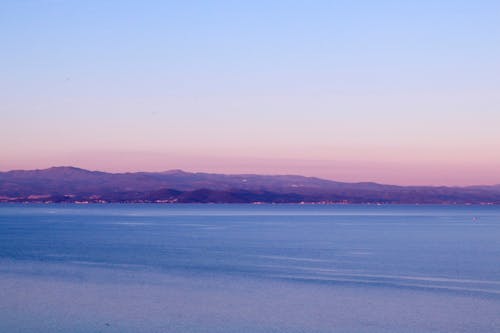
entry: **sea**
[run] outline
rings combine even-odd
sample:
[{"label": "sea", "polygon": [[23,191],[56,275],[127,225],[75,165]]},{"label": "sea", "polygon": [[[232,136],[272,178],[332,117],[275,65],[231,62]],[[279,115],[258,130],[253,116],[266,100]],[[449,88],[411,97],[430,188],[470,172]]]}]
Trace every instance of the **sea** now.
[{"label": "sea", "polygon": [[329,205],[145,204],[1,204],[0,209],[0,332],[13,333],[99,332],[246,333],[282,332],[397,333],[453,332],[490,333],[500,332],[500,206],[390,205]]}]

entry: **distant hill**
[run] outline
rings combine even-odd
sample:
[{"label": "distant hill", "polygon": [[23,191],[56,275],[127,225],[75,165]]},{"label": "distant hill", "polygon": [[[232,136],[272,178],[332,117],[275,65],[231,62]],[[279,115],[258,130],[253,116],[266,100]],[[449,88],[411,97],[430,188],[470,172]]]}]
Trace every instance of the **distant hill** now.
[{"label": "distant hill", "polygon": [[462,204],[466,203],[477,204],[483,203],[500,204],[500,186],[441,187],[421,186],[402,186],[386,185],[368,182],[354,183],[339,182],[312,177],[292,175],[256,175],[252,174],[234,175],[203,173],[193,173],[176,170],[160,172],[109,173],[97,171],[91,171],[73,167],[53,167],[48,169],[38,170],[17,170],[0,173],[0,201],[5,202],[158,202],[205,203],[252,203],[256,202],[275,203],[319,202],[330,203],[411,203]]}]

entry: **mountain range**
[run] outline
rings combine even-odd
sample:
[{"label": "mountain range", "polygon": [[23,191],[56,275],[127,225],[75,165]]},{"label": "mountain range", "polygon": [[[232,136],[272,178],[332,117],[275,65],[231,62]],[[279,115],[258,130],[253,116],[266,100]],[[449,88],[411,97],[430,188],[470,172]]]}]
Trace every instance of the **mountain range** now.
[{"label": "mountain range", "polygon": [[173,170],[162,172],[109,173],[98,171],[91,171],[74,167],[54,167],[40,170],[14,170],[0,173],[0,202],[137,202],[181,203],[370,203],[415,204],[500,204],[500,185],[459,187],[433,186],[405,186],[387,185],[369,182],[350,183],[293,175],[262,175],[248,174],[234,175],[185,172],[181,170]]}]

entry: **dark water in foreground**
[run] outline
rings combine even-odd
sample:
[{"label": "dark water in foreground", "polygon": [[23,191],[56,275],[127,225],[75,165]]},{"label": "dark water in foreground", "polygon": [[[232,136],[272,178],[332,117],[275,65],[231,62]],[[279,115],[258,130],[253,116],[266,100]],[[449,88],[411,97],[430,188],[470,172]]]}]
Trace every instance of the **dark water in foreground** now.
[{"label": "dark water in foreground", "polygon": [[345,332],[350,333],[383,332],[500,332],[500,206],[362,206],[246,205],[0,205],[0,332],[259,332]]}]

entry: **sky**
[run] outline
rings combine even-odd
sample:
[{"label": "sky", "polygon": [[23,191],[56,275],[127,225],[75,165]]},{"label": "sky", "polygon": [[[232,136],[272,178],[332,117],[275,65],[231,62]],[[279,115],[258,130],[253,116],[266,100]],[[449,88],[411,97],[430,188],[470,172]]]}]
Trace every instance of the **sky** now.
[{"label": "sky", "polygon": [[44,168],[59,165],[71,165],[89,169],[116,172],[178,170],[233,173],[300,174],[344,181],[372,181],[395,184],[442,185],[500,184],[500,2],[483,0],[357,1],[278,1],[151,1],[1,0],[0,9],[0,170]]}]

